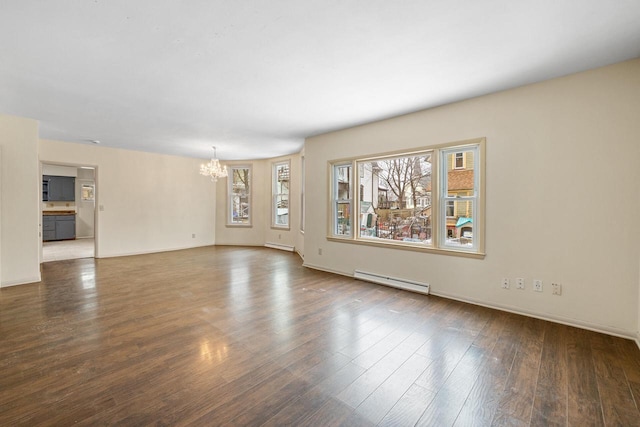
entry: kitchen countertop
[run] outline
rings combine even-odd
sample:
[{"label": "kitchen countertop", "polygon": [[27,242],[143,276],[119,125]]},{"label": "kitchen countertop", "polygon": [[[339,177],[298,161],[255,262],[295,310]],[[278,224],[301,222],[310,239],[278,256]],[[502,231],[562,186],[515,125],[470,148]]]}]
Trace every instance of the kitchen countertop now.
[{"label": "kitchen countertop", "polygon": [[45,216],[54,215],[76,215],[76,213],[75,211],[55,210],[51,210],[49,211],[44,211],[41,213]]}]

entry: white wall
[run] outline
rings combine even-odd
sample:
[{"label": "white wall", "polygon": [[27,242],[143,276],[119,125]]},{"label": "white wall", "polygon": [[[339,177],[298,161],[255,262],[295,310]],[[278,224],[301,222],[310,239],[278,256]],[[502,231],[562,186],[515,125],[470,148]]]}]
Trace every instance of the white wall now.
[{"label": "white wall", "polygon": [[40,161],[46,163],[96,166],[96,204],[98,208],[96,230],[96,257],[106,257],[181,249],[215,244],[215,187],[204,177],[197,174],[202,160],[88,145],[46,140],[41,140],[39,146]]},{"label": "white wall", "polygon": [[[349,275],[358,269],[429,282],[433,293],[633,337],[639,328],[639,233],[637,222],[640,212],[639,182],[640,126],[640,59],[595,70],[341,131],[308,138],[305,145],[307,176],[305,248],[305,265]],[[338,158],[373,154],[468,139],[486,136],[486,215],[486,258],[481,260],[327,241],[328,191],[327,162]],[[526,291],[500,289],[500,277],[524,277],[528,282]],[[545,289],[542,294],[530,291],[532,278],[544,280]],[[550,282],[563,284],[563,296],[551,296]]]},{"label": "white wall", "polygon": [[75,167],[57,165],[43,164],[42,167],[42,175],[62,176],[71,177],[77,177],[78,173],[78,169]]},{"label": "white wall", "polygon": [[5,115],[0,115],[0,147],[2,151],[0,170],[1,175],[0,182],[2,186],[0,193],[1,200],[0,229],[1,238],[0,279],[0,286],[7,286],[38,281],[40,280],[39,259],[39,201],[41,197],[41,185],[37,158],[38,124],[35,120]]}]

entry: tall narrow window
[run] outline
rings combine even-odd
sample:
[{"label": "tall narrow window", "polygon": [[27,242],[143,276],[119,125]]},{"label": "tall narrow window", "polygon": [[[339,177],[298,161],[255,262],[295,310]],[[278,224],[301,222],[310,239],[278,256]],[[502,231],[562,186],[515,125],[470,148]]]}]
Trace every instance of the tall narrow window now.
[{"label": "tall narrow window", "polygon": [[305,158],[303,155],[301,158],[301,178],[300,197],[301,201],[300,210],[300,230],[304,233],[305,225]]},{"label": "tall narrow window", "polygon": [[228,182],[228,195],[229,199],[228,206],[228,225],[238,225],[251,226],[251,168],[247,166],[232,166],[230,172]]},{"label": "tall narrow window", "polygon": [[289,161],[274,163],[273,168],[272,207],[273,217],[272,226],[280,228],[289,228],[289,201],[290,179],[290,165]]},{"label": "tall narrow window", "polygon": [[453,249],[472,250],[477,250],[478,245],[477,240],[474,236],[474,229],[478,223],[479,176],[478,146],[474,145],[466,148],[461,152],[459,148],[440,151],[441,164],[446,166],[441,169],[441,180],[440,197],[442,213],[439,226],[442,247],[448,247]]},{"label": "tall narrow window", "polygon": [[338,236],[351,236],[352,220],[353,191],[352,188],[352,164],[347,164],[333,165],[333,181],[332,185],[333,201],[333,229],[332,234]]}]

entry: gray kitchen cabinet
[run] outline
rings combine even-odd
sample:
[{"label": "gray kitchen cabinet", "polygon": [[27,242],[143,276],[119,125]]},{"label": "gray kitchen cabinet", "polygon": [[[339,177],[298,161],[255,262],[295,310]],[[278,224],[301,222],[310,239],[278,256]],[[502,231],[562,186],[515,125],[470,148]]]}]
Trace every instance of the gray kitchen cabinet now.
[{"label": "gray kitchen cabinet", "polygon": [[56,222],[55,220],[56,228],[55,234],[57,240],[75,239],[76,235],[75,230],[75,215],[66,215],[64,216],[56,216]]},{"label": "gray kitchen cabinet", "polygon": [[43,186],[42,191],[43,197],[43,201],[75,201],[75,178],[71,177],[44,175],[43,178]]},{"label": "gray kitchen cabinet", "polygon": [[76,235],[76,220],[75,215],[43,215],[43,241],[62,240],[75,239]]},{"label": "gray kitchen cabinet", "polygon": [[43,224],[42,229],[43,241],[48,241],[56,239],[55,232],[55,216],[43,216]]}]

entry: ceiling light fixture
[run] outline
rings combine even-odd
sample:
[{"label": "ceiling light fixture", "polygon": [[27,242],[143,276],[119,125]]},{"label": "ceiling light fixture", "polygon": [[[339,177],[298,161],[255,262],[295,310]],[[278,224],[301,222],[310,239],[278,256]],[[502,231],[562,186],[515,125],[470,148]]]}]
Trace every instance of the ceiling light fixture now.
[{"label": "ceiling light fixture", "polygon": [[226,166],[221,166],[219,161],[216,156],[216,148],[217,147],[213,146],[214,153],[213,157],[208,164],[202,164],[200,168],[200,174],[211,178],[211,181],[216,182],[218,178],[227,177],[228,175]]}]

